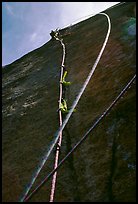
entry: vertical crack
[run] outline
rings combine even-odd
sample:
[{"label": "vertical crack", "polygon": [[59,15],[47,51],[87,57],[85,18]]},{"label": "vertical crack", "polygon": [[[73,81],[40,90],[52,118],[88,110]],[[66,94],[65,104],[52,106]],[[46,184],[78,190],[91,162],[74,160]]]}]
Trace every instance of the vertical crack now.
[{"label": "vertical crack", "polygon": [[116,166],[116,156],[117,142],[116,136],[115,134],[113,138],[112,149],[112,156],[111,160],[110,173],[108,184],[108,194],[109,202],[115,202],[115,198],[113,192],[113,178]]},{"label": "vertical crack", "polygon": [[[74,158],[73,153],[68,159],[68,163],[70,171],[70,177],[73,185],[72,186],[72,190],[73,194],[74,202],[79,202],[80,200],[78,185],[78,179],[76,171],[74,164]],[[67,147],[66,152],[67,150],[66,154],[67,153],[72,149],[71,144],[71,139],[70,134],[66,126],[65,131],[66,135],[65,139],[66,137],[66,142],[67,146],[65,147]]]}]

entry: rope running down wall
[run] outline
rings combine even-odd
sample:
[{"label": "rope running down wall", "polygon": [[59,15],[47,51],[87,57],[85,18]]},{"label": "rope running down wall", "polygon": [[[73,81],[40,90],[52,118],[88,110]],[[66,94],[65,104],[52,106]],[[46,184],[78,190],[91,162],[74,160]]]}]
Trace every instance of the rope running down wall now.
[{"label": "rope running down wall", "polygon": [[44,156],[37,169],[35,174],[30,183],[22,199],[21,198],[21,202],[23,202],[27,196],[38,175],[46,162],[52,151],[58,140],[61,133],[65,127],[69,120],[73,112],[79,101],[87,86],[99,62],[104,51],[106,45],[109,38],[109,37],[111,30],[111,23],[110,19],[108,15],[104,13],[99,13],[99,15],[105,15],[108,21],[108,29],[104,42],[97,58],[91,70],[82,87],[77,97],[73,103],[73,104],[62,125],[55,134],[54,137],[54,138],[47,153]]},{"label": "rope running down wall", "polygon": [[[54,165],[54,169],[56,169],[58,165],[58,162],[59,156],[62,140],[62,130],[59,135],[59,138],[56,150],[55,161]],[[50,202],[53,202],[54,200],[55,189],[57,176],[57,172],[55,172],[52,179],[52,183],[50,197]],[[63,75],[64,64],[65,58],[65,46],[62,39],[56,38],[56,40],[60,41],[61,44],[63,48],[63,54],[61,68],[60,78],[60,82],[62,81]],[[59,99],[59,124],[61,128],[62,124],[62,113],[60,109],[61,99],[62,101],[63,90],[63,86],[61,82],[60,84]]]}]

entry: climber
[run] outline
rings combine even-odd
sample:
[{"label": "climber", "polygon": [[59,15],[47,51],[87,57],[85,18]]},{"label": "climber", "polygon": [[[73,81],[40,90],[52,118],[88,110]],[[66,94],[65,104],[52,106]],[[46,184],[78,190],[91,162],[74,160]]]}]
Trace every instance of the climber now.
[{"label": "climber", "polygon": [[59,35],[59,30],[57,28],[54,32],[52,29],[50,34],[53,40],[54,38],[57,39],[58,39]]},{"label": "climber", "polygon": [[61,82],[59,82],[63,84],[63,86],[67,86],[71,85],[71,82],[67,82],[66,83],[65,78],[67,74],[67,71],[65,71]]},{"label": "climber", "polygon": [[55,35],[55,32],[52,30],[50,34],[52,38],[53,39]]}]

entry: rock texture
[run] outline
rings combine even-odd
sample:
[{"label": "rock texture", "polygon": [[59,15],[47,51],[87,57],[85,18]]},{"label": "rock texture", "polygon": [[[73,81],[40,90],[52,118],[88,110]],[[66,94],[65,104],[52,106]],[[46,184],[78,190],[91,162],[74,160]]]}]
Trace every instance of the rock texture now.
[{"label": "rock texture", "polygon": [[[18,201],[43,155],[47,151],[54,134],[58,128],[59,124],[57,111],[58,105],[60,68],[62,57],[62,48],[59,42],[52,39],[41,47],[31,52],[9,65],[3,68],[2,94],[3,112],[2,124],[3,128],[2,141],[2,152],[3,184],[2,188],[3,202],[14,202]],[[135,202],[136,193],[135,174],[136,169],[135,158],[136,149],[135,145],[136,137],[136,118],[135,85],[134,83],[124,96],[111,112],[98,126],[89,136],[88,138],[66,163],[64,164],[58,172],[58,177],[56,190],[55,201],[60,202]],[[117,6],[104,11],[111,17],[112,28],[110,37],[103,55],[93,76],[77,107],[77,112],[73,114],[63,134],[63,138],[60,159],[64,157],[66,154],[83,135],[120,92],[135,73],[136,58],[135,51],[135,2],[129,2]],[[103,42],[105,38],[108,26],[106,18],[100,15],[97,15],[82,22],[59,31],[61,32],[66,48],[66,58],[65,63],[68,70],[68,79],[73,84],[66,90],[66,97],[69,106],[71,106],[87,76],[101,48]],[[45,202],[49,201],[49,196],[51,183],[50,179],[30,201],[36,201]],[[53,151],[36,184],[49,173],[53,166],[55,152]]]}]

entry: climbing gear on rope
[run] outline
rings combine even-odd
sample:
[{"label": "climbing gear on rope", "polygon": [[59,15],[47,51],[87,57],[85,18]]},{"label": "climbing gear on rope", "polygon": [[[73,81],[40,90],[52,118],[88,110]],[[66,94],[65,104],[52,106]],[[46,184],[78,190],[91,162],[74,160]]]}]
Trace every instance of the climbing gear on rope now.
[{"label": "climbing gear on rope", "polygon": [[71,85],[71,82],[69,82],[65,81],[65,78],[67,74],[67,71],[65,71],[61,82],[59,82],[63,84],[63,86],[67,86]]},{"label": "climbing gear on rope", "polygon": [[[67,114],[69,111],[69,109],[67,107],[67,101],[66,100],[62,98],[62,103],[61,101],[60,108],[59,107],[58,112],[60,109],[63,114]],[[76,109],[74,109],[73,112],[76,112]]]},{"label": "climbing gear on rope", "polygon": [[65,114],[63,113],[68,113],[67,104],[66,100],[62,98],[62,102],[61,102],[59,110],[61,110],[62,113]]}]

